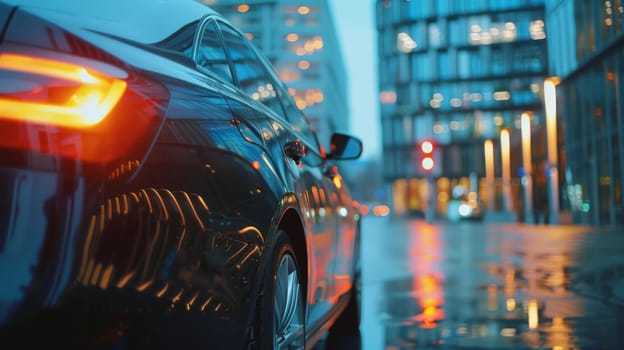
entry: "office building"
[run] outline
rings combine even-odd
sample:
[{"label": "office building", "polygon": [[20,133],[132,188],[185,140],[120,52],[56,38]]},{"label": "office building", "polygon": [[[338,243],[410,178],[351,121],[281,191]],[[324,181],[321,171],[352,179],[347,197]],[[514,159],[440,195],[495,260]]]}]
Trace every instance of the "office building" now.
[{"label": "office building", "polygon": [[318,132],[321,144],[327,146],[332,132],[349,132],[349,116],[346,73],[342,54],[339,45],[332,15],[326,0],[250,0],[245,2],[228,0],[203,0],[210,6],[225,16],[248,36],[270,59],[277,71],[279,76],[287,85],[298,107],[304,112]]},{"label": "office building", "polygon": [[[536,196],[545,190],[544,172],[539,169],[546,156],[544,149],[544,80],[547,76],[547,57],[544,0],[491,0],[469,1],[425,0],[377,0],[375,6],[378,37],[378,67],[380,110],[383,136],[384,178],[391,190],[395,213],[418,213],[432,207],[437,215],[446,216],[449,201],[460,195],[460,189],[472,199],[480,200],[490,213],[509,213],[511,218],[521,220],[526,216],[523,197],[522,179],[532,178]],[[534,140],[530,167],[524,166],[522,158],[522,126],[523,114],[528,122],[528,129]],[[434,168],[427,172],[420,163],[420,145],[426,139],[434,144]]]},{"label": "office building", "polygon": [[569,207],[573,223],[600,225],[624,224],[624,200],[622,194],[624,179],[624,119],[622,104],[624,77],[624,4],[622,0],[589,1],[579,0],[546,0],[546,20],[548,27],[549,68],[552,75],[557,76],[560,82],[556,89],[557,103],[557,122],[561,127],[560,137],[564,139],[560,155],[565,159],[565,167],[559,171],[561,205]]}]

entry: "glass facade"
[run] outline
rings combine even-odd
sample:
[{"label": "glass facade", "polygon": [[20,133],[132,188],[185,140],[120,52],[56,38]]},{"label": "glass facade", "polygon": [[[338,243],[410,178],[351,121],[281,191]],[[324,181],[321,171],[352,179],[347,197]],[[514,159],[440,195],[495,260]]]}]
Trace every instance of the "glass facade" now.
[{"label": "glass facade", "polygon": [[301,109],[317,131],[321,145],[328,145],[331,133],[338,131],[348,132],[350,127],[345,68],[332,17],[326,0],[252,0],[244,2],[233,0],[208,0],[210,6],[225,16],[246,34],[268,57],[276,69],[279,76],[287,85],[299,109]]},{"label": "glass facade", "polygon": [[604,1],[558,0],[548,0],[546,4],[549,33],[548,45],[551,53],[550,68],[562,80],[557,89],[559,111],[558,116],[563,129],[562,136],[565,141],[561,146],[565,160],[562,177],[561,197],[562,204],[570,208],[573,222],[598,225],[624,224],[624,200],[622,194],[622,185],[624,181],[624,117],[622,109],[624,65],[624,2],[620,0]]},{"label": "glass facade", "polygon": [[[432,204],[439,215],[444,215],[454,187],[461,185],[470,191],[478,193],[491,211],[511,210],[521,214],[522,205],[518,190],[521,167],[520,136],[520,121],[522,113],[530,113],[535,137],[540,138],[543,133],[543,82],[547,74],[548,61],[543,0],[492,1],[408,0],[379,0],[375,3],[379,62],[378,70],[385,172],[384,178],[393,185],[395,212],[423,212],[426,201],[420,197],[421,189],[412,189],[411,184],[421,187],[419,179],[432,178],[435,189]],[[422,170],[415,161],[415,148],[425,138],[435,141],[439,153],[435,169],[431,174]],[[484,144],[487,140],[493,141],[494,177],[487,183]],[[500,136],[502,130],[510,131],[511,151],[507,168],[503,169],[501,161],[505,151],[501,151]],[[540,162],[545,152],[535,151],[534,162]],[[503,190],[502,180],[510,182],[511,190]],[[501,178],[509,170],[512,177]]]}]

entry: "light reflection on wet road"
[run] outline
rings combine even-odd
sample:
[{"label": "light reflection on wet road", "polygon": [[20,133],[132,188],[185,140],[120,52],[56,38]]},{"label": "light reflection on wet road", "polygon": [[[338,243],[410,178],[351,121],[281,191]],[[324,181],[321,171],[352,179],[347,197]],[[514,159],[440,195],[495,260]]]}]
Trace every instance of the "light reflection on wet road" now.
[{"label": "light reflection on wet road", "polygon": [[362,342],[364,350],[447,349],[624,349],[624,232],[594,232],[586,227],[475,223],[431,224],[418,220],[366,217],[362,227]]}]

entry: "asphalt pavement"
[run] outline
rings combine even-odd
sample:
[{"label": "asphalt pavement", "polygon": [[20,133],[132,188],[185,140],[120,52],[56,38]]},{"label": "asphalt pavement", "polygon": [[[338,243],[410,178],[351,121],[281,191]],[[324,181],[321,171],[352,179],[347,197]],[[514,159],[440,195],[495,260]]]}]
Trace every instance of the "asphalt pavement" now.
[{"label": "asphalt pavement", "polygon": [[596,228],[587,226],[472,222],[449,223],[442,221],[427,222],[421,219],[388,217],[364,217],[362,237],[362,345],[364,350],[448,349],[624,349],[624,229],[611,227]]}]

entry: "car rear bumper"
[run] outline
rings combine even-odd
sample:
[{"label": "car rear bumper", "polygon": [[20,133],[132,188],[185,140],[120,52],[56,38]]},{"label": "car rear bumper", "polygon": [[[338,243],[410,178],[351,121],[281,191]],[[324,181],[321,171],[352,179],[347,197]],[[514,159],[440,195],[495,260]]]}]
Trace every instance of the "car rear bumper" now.
[{"label": "car rear bumper", "polygon": [[[0,342],[36,345],[44,338],[55,344],[78,348],[125,345],[135,348],[202,346],[208,348],[238,348],[235,341],[246,342],[240,336],[250,324],[249,304],[254,302],[254,282],[263,241],[259,231],[245,222],[208,211],[197,195],[176,191],[149,189],[121,194],[111,198],[102,194],[105,184],[99,180],[49,171],[20,169],[5,166],[0,170],[0,228]],[[185,344],[171,344],[169,339],[184,339]],[[194,212],[194,219],[187,213]],[[32,336],[39,333],[42,338]]]}]

